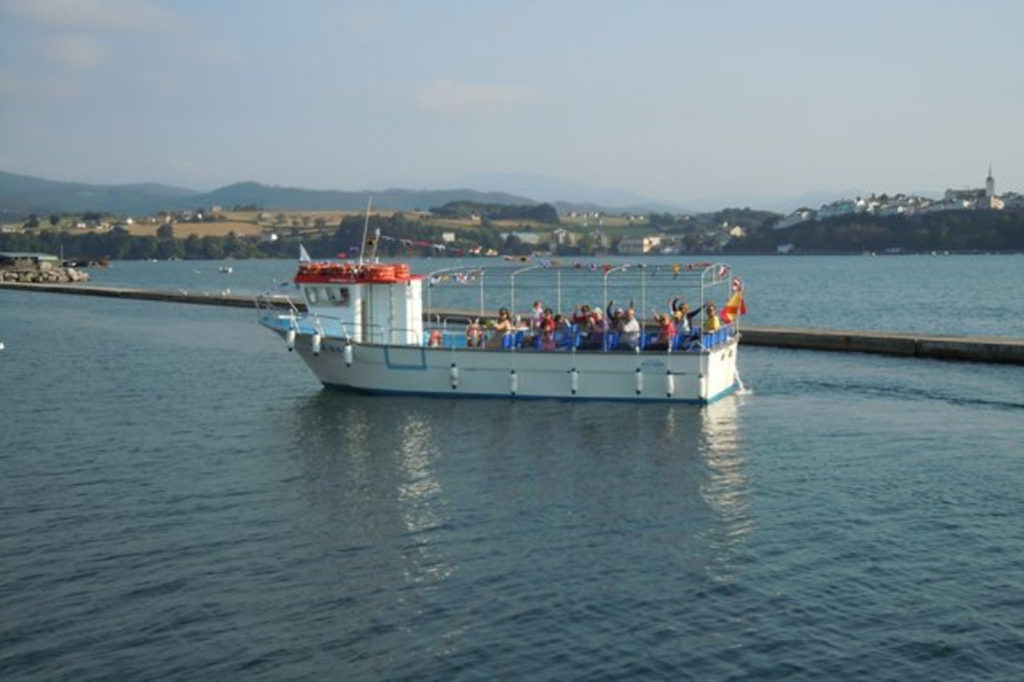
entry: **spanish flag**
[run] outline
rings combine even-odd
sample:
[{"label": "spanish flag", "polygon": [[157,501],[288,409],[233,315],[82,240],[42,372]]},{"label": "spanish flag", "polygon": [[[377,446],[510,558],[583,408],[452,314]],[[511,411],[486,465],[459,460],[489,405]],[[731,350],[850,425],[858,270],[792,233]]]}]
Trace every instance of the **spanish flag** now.
[{"label": "spanish flag", "polygon": [[727,303],[722,309],[720,315],[721,320],[725,323],[732,323],[739,315],[746,314],[747,310],[744,302],[742,289],[737,289],[732,295]]}]

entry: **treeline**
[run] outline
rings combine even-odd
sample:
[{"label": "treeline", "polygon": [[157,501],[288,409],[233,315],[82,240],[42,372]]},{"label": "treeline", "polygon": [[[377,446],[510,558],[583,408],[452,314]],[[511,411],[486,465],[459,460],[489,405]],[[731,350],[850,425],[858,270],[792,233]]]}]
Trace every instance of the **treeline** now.
[{"label": "treeline", "polygon": [[[389,216],[372,216],[366,230],[368,247],[375,247],[380,255],[387,256],[411,255],[415,256],[432,255],[455,255],[473,250],[487,251],[492,250],[505,254],[521,255],[531,253],[532,247],[510,234],[504,237],[499,230],[488,224],[456,231],[437,226],[421,219],[407,217],[400,212]],[[365,222],[365,217],[352,215],[343,218],[337,230],[332,234],[303,240],[312,255],[314,247],[320,253],[358,252],[362,244]],[[454,240],[445,242],[442,237],[446,233],[454,233]]]},{"label": "treeline", "polygon": [[[16,233],[0,233],[0,251],[42,252],[56,254],[63,252],[67,258],[95,260],[105,257],[117,260],[156,259],[295,258],[300,241],[315,258],[329,258],[341,253],[357,254],[363,244],[364,217],[347,216],[333,229],[322,229],[314,233],[281,235],[276,241],[265,241],[257,236],[200,236],[175,237],[172,230],[163,231],[159,236],[132,235],[127,229],[118,228],[105,232],[82,233],[43,228]],[[490,249],[503,254],[521,255],[530,253],[533,248],[511,235],[502,237],[497,229],[487,226],[456,232],[454,241],[445,242],[441,237],[446,230],[418,219],[410,219],[399,213],[388,216],[372,216],[367,231],[369,249],[375,248],[380,256],[424,256],[459,255],[473,251],[485,252]]]},{"label": "treeline", "polygon": [[[72,259],[94,260],[106,257],[117,260],[180,259],[269,258],[284,257],[285,244],[261,242],[258,237],[246,237],[233,235],[200,237],[193,235],[186,238],[143,236],[130,234],[127,230],[116,228],[107,232],[77,233],[50,229],[0,234],[0,251],[46,252],[55,255],[61,253]],[[297,247],[288,256],[297,252]]]},{"label": "treeline", "polygon": [[684,214],[660,213],[649,213],[647,217],[651,227],[667,234],[677,234],[689,232],[696,228],[709,225],[719,225],[726,223],[731,226],[739,226],[747,230],[758,230],[775,223],[782,217],[775,212],[745,208],[727,208],[716,212],[699,214],[694,216]]},{"label": "treeline", "polygon": [[765,228],[748,234],[745,239],[729,242],[728,251],[754,253],[773,252],[779,244],[790,244],[799,252],[834,253],[897,250],[910,252],[935,251],[966,252],[978,251],[993,252],[1005,251],[1014,252],[1024,251],[1024,211],[1017,209],[997,211],[948,211],[919,215],[879,217],[860,214],[834,218],[823,221],[810,221],[782,230]]},{"label": "treeline", "polygon": [[439,207],[432,207],[429,212],[439,217],[458,219],[468,219],[475,215],[480,217],[481,221],[498,220],[517,220],[538,222],[543,224],[556,225],[560,223],[557,211],[552,205],[545,203],[534,205],[520,205],[490,204],[467,201],[451,201]]}]

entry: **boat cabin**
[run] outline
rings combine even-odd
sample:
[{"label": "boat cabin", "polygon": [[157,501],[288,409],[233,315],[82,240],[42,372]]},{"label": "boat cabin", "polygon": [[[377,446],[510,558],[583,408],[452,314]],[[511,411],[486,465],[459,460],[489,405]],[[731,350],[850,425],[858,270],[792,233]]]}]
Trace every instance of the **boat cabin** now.
[{"label": "boat cabin", "polygon": [[406,264],[347,264],[302,262],[295,279],[310,313],[314,315],[326,335],[347,338],[359,343],[379,344],[423,345],[422,276],[411,274]]}]

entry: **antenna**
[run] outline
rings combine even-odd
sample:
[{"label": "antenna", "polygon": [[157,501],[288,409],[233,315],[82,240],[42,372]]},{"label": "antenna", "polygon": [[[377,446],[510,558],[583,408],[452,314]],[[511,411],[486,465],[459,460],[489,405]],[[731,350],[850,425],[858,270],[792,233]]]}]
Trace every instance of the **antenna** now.
[{"label": "antenna", "polygon": [[377,254],[379,244],[381,235],[381,230],[378,226],[375,230],[372,250],[371,259],[372,263],[378,263],[379,261]]},{"label": "antenna", "polygon": [[368,197],[362,240],[360,248],[359,265],[363,265],[365,248],[372,201],[372,195]]}]

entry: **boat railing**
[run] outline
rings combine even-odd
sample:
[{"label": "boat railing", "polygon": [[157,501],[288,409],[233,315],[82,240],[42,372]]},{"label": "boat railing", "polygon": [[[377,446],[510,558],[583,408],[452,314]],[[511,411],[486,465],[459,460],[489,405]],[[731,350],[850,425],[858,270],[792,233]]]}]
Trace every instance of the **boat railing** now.
[{"label": "boat railing", "polygon": [[736,323],[725,324],[719,331],[704,333],[699,327],[683,330],[676,334],[669,344],[661,343],[659,332],[648,329],[639,334],[635,346],[626,344],[619,331],[610,331],[594,336],[589,336],[576,324],[558,329],[553,333],[553,344],[544,349],[539,334],[532,333],[529,328],[520,328],[502,334],[500,344],[495,341],[497,333],[492,329],[482,329],[480,346],[470,346],[467,331],[468,326],[476,318],[463,315],[439,316],[422,332],[422,346],[456,349],[516,350],[602,352],[682,353],[707,352],[729,342],[738,332]]},{"label": "boat railing", "polygon": [[285,294],[281,293],[264,292],[258,295],[254,302],[256,307],[259,312],[264,313],[275,312],[279,313],[282,312],[296,316],[302,313],[296,305],[294,299]]},{"label": "boat railing", "polygon": [[[423,329],[391,327],[386,330],[381,325],[365,325],[361,339],[364,343],[435,347],[454,349],[523,350],[551,351],[672,353],[689,352],[709,352],[729,342],[738,335],[738,326],[735,322],[726,324],[715,332],[703,332],[699,327],[678,332],[668,345],[659,342],[658,331],[644,330],[638,336],[636,346],[626,345],[619,331],[610,331],[591,337],[575,324],[555,330],[552,344],[546,348],[541,343],[540,335],[532,333],[528,328],[520,328],[502,334],[500,344],[495,341],[497,334],[493,329],[482,329],[481,342],[476,348],[468,343],[467,327],[476,318],[454,315],[437,318],[436,322]],[[275,316],[283,327],[302,333],[351,339],[357,338],[340,317],[319,313],[299,313],[295,311],[283,315],[276,311]]]}]

